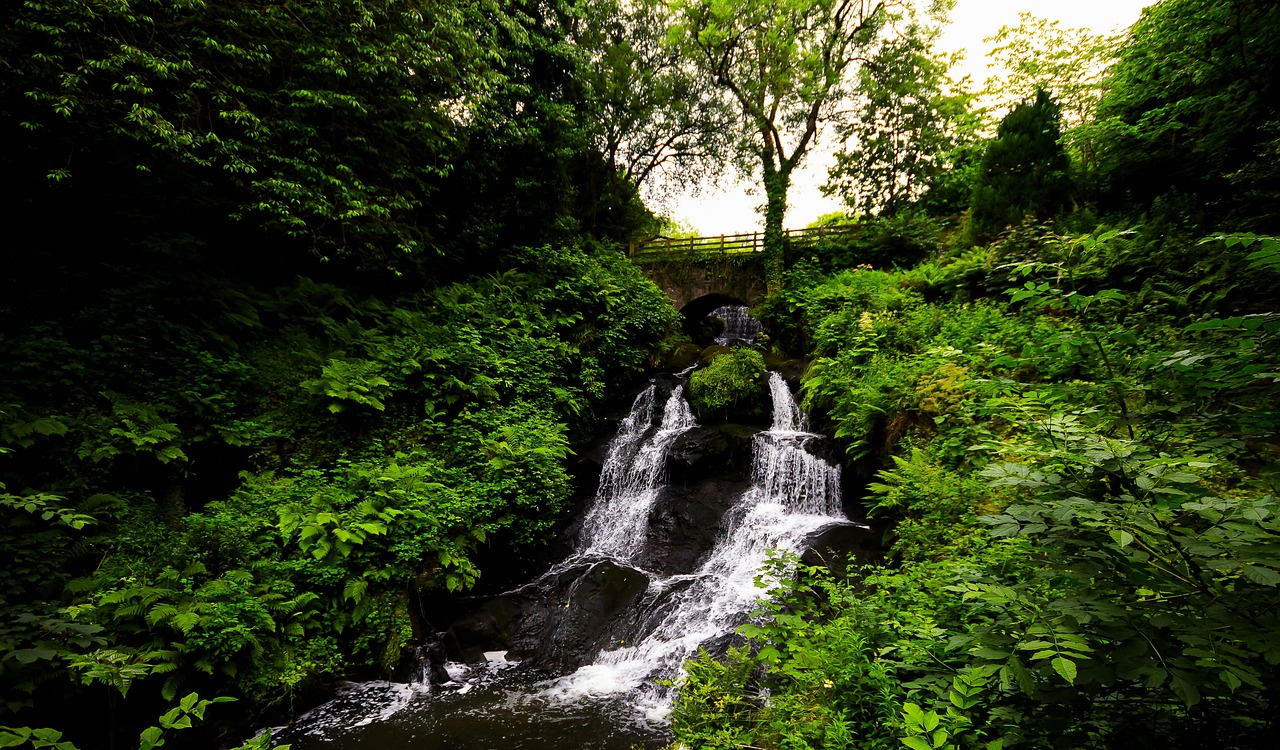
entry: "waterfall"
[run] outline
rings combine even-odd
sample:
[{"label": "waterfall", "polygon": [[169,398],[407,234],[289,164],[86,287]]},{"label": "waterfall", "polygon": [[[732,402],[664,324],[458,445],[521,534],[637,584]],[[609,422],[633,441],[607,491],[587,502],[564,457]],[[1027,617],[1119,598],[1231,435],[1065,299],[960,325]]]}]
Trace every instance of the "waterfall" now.
[{"label": "waterfall", "polygon": [[[804,416],[781,376],[770,373],[774,420],[771,428],[753,435],[750,484],[722,516],[714,541],[691,573],[666,576],[637,568],[650,535],[649,522],[661,491],[668,452],[682,434],[697,426],[681,386],[667,390],[655,382],[638,395],[607,449],[598,491],[582,525],[573,554],[535,581],[496,597],[525,608],[538,636],[553,649],[564,643],[585,644],[574,655],[595,652],[589,664],[551,681],[505,658],[508,651],[486,651],[468,663],[446,662],[442,638],[435,638],[417,654],[420,671],[411,685],[380,681],[344,684],[335,699],[299,718],[280,738],[304,750],[364,747],[445,747],[473,750],[495,746],[537,748],[581,747],[621,749],[657,737],[672,701],[672,688],[657,684],[660,679],[679,680],[685,660],[733,632],[765,593],[754,584],[771,550],[798,554],[816,530],[847,522],[840,510],[839,469],[815,453],[822,436],[807,432]],[[574,590],[601,586],[601,571],[623,571],[621,578],[635,585],[603,620],[575,619]],[[420,744],[429,735],[442,744]]]},{"label": "waterfall", "polygon": [[750,315],[746,306],[738,305],[727,305],[716,309],[706,316],[721,319],[724,323],[724,329],[715,339],[716,344],[727,346],[734,340],[739,340],[751,344],[763,329],[757,319]]},{"label": "waterfall", "polygon": [[776,433],[804,433],[808,429],[807,420],[795,399],[791,395],[785,379],[777,371],[770,371],[769,376],[769,385],[771,393],[773,406],[773,420],[771,432]]},{"label": "waterfall", "polygon": [[622,633],[590,664],[563,678],[548,683],[545,696],[562,700],[626,693],[631,704],[654,718],[664,715],[670,704],[669,688],[655,685],[656,678],[677,676],[685,660],[693,656],[700,645],[733,631],[763,592],[754,583],[770,549],[797,554],[808,536],[824,526],[845,520],[840,510],[839,469],[807,450],[820,436],[803,432],[804,418],[781,376],[771,372],[770,381],[775,404],[772,428],[753,437],[752,485],[726,515],[717,541],[696,572],[653,581],[643,599],[651,610],[636,633]]},{"label": "waterfall", "polygon": [[697,424],[680,385],[672,390],[666,402],[660,423],[651,434],[656,388],[652,383],[637,399],[609,447],[595,501],[585,517],[578,544],[579,554],[611,557],[621,561],[631,561],[642,551],[646,536],[649,513],[658,497],[668,450],[678,437]]}]

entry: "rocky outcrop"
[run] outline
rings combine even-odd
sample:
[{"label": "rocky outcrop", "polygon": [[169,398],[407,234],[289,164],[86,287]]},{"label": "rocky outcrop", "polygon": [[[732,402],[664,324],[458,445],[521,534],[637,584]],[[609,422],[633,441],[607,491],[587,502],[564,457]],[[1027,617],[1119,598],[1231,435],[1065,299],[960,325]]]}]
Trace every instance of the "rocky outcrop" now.
[{"label": "rocky outcrop", "polygon": [[[628,562],[568,555],[537,580],[501,594],[471,600],[451,619],[446,640],[451,658],[480,662],[487,651],[506,651],[508,658],[553,674],[565,674],[594,661],[601,651],[619,647],[619,633],[642,633],[655,626],[650,621],[676,590],[700,578],[697,573],[725,530],[726,514],[752,485],[753,439],[762,429],[742,424],[697,425],[680,434],[665,450],[665,480],[648,513],[643,551]],[[849,551],[855,562],[865,562],[874,557],[878,532],[850,523],[827,526],[806,541],[805,563],[844,566]],[[602,437],[592,448],[579,452],[580,505],[587,508],[595,485],[588,477],[597,476],[608,454],[608,441]],[[560,534],[565,547],[571,546],[581,533],[581,518]],[[669,376],[659,381],[660,405],[679,381]],[[819,451],[824,441],[814,436]],[[721,639],[727,643],[735,637],[730,634]]]},{"label": "rocky outcrop", "polygon": [[607,632],[617,626],[619,617],[634,610],[633,603],[649,587],[650,573],[608,560],[582,561],[551,573],[515,591],[475,602],[470,610],[452,623],[446,640],[455,658],[470,662],[483,661],[486,651],[507,651],[507,657],[538,669],[556,673],[571,671],[589,662],[607,644]]}]

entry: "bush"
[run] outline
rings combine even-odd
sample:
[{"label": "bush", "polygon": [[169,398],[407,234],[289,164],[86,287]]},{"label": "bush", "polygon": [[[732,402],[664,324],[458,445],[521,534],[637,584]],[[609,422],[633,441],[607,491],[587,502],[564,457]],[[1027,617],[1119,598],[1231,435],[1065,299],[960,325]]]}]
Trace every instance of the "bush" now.
[{"label": "bush", "polygon": [[706,367],[695,371],[690,378],[690,398],[691,404],[699,418],[719,417],[727,420],[732,417],[740,421],[752,421],[768,413],[767,407],[768,401],[767,388],[762,378],[766,369],[762,353],[750,348],[735,348],[718,356]]}]

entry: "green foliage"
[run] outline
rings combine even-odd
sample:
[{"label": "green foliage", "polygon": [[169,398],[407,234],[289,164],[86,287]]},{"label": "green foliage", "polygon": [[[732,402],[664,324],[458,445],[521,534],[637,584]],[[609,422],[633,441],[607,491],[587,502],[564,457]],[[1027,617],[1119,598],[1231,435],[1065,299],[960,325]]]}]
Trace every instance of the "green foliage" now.
[{"label": "green foliage", "polygon": [[[157,718],[158,726],[151,726],[141,732],[138,743],[138,750],[147,750],[164,745],[169,738],[165,735],[167,730],[192,728],[195,722],[203,720],[207,708],[212,704],[235,701],[233,698],[221,697],[202,699],[195,693],[190,693],[182,698],[177,705]],[[56,750],[76,750],[76,745],[69,741],[62,740],[63,733],[55,729],[20,727],[16,728],[0,726],[0,747],[24,747],[29,743],[34,749],[49,748]],[[258,738],[242,745],[234,750],[260,750],[269,746],[270,731]],[[290,745],[280,745],[281,750],[289,750]]]},{"label": "green foliage", "polygon": [[[53,699],[73,700],[105,686],[127,706],[196,689],[247,698],[254,712],[360,668],[393,673],[414,647],[414,597],[419,590],[462,591],[476,586],[497,549],[517,550],[545,543],[567,506],[571,441],[590,424],[593,406],[613,388],[640,373],[676,316],[659,291],[615,250],[587,246],[513,250],[520,266],[500,274],[382,299],[307,279],[239,297],[236,317],[187,320],[178,295],[152,294],[153,316],[135,320],[110,304],[85,316],[110,322],[110,345],[64,346],[78,320],[19,328],[0,345],[23,365],[1,385],[3,470],[16,490],[0,489],[0,537],[8,556],[0,582],[0,649],[5,703],[35,726]],[[51,387],[24,373],[44,368],[75,374]],[[138,290],[115,279],[121,297]]]},{"label": "green foliage", "polygon": [[697,370],[691,375],[689,387],[690,402],[697,414],[704,418],[716,414],[725,414],[731,410],[758,410],[765,400],[762,379],[766,370],[763,355],[754,349],[740,347],[721,354],[713,359],[710,364]]},{"label": "green foliage", "polygon": [[0,95],[28,137],[40,143],[42,151],[19,171],[23,183],[35,178],[67,183],[96,179],[94,158],[69,165],[71,155],[83,150],[98,154],[116,149],[126,168],[159,174],[178,170],[198,181],[236,192],[227,210],[237,218],[264,222],[286,235],[308,237],[318,254],[366,253],[382,247],[388,260],[425,247],[413,221],[457,141],[455,99],[480,92],[493,78],[493,62],[502,55],[493,31],[514,21],[493,4],[460,2],[448,6],[378,2],[357,6],[321,2],[290,13],[273,7],[139,1],[90,6],[58,0],[22,2],[0,28],[8,75]]},{"label": "green foliage", "polygon": [[[732,115],[724,100],[710,92],[711,82],[696,73],[675,47],[665,44],[671,12],[666,3],[656,2],[622,3],[612,0],[605,2],[579,2],[572,10],[571,37],[590,91],[592,134],[609,167],[629,182],[655,190],[695,187],[700,180],[715,179],[725,168],[733,130]],[[662,235],[678,236],[663,230]]]},{"label": "green foliage", "polygon": [[1020,223],[1027,214],[1043,220],[1054,217],[1068,204],[1071,193],[1068,158],[1060,142],[1060,110],[1058,104],[1040,89],[1033,100],[1023,102],[1001,120],[995,139],[989,143],[980,165],[972,198],[969,231],[974,241],[987,240],[1006,227]]},{"label": "green foliage", "polygon": [[1244,0],[1168,0],[1147,8],[1122,46],[1099,113],[1100,162],[1107,184],[1111,206],[1140,213],[1150,212],[1179,225],[1201,224],[1203,231],[1216,229],[1276,232],[1275,124],[1278,120],[1276,82],[1270,72],[1279,65],[1280,11],[1274,4]]},{"label": "green foliage", "polygon": [[389,395],[391,383],[380,375],[378,363],[366,361],[350,362],[332,359],[325,366],[319,379],[302,381],[301,387],[314,395],[327,397],[333,400],[328,405],[329,411],[336,413],[346,410],[349,404],[367,406],[379,411],[384,411],[386,407],[382,399]]},{"label": "green foliage", "polygon": [[912,23],[907,26],[899,43],[883,47],[871,64],[860,69],[860,89],[863,99],[854,119],[839,123],[839,135],[843,144],[829,173],[824,193],[841,196],[851,208],[865,215],[893,216],[917,204],[928,191],[945,190],[945,183],[961,171],[966,149],[974,142],[978,118],[970,111],[971,95],[955,91],[956,87],[946,74],[952,61],[931,51],[939,29]]},{"label": "green foliage", "polygon": [[768,289],[774,293],[782,287],[784,222],[792,173],[809,150],[821,124],[831,116],[832,105],[852,90],[851,79],[894,35],[879,33],[897,20],[909,4],[847,4],[830,1],[775,3],[762,0],[735,0],[731,2],[685,0],[674,5],[675,17],[668,37],[696,67],[702,79],[710,81],[741,112],[736,134],[739,171],[749,175],[759,168],[764,197],[764,245]]},{"label": "green foliage", "polygon": [[[1017,746],[1141,747],[1266,746],[1273,732],[1280,535],[1276,488],[1280,330],[1268,289],[1227,305],[1223,285],[1273,278],[1272,239],[1251,233],[1214,236],[1194,245],[1185,237],[1152,239],[1153,227],[1064,235],[1026,224],[992,247],[967,250],[895,274],[864,269],[823,276],[816,264],[799,264],[767,309],[801,327],[814,360],[803,380],[807,406],[854,460],[848,469],[867,479],[867,512],[887,522],[888,559],[839,582],[820,571],[804,571],[794,583],[781,573],[757,619],[741,630],[751,645],[718,668],[707,658],[691,671],[684,693],[729,712],[678,703],[677,738],[705,741],[704,726],[743,746],[839,747],[847,727],[862,747],[973,748]],[[809,663],[831,676],[856,664],[858,678],[830,692],[815,691],[803,673]],[[1180,304],[1152,305],[1157,289],[1181,296]],[[1175,247],[1198,256],[1175,262]]]},{"label": "green foliage", "polygon": [[985,42],[996,44],[989,55],[1002,70],[1003,75],[992,77],[984,94],[996,98],[995,107],[1011,110],[1024,100],[1036,97],[1038,91],[1045,91],[1061,106],[1064,127],[1068,130],[1093,119],[1105,89],[1105,82],[1120,40],[1114,36],[1093,33],[1085,28],[1062,28],[1059,21],[1038,17],[1031,13],[1021,12],[1017,26],[1004,26]]}]

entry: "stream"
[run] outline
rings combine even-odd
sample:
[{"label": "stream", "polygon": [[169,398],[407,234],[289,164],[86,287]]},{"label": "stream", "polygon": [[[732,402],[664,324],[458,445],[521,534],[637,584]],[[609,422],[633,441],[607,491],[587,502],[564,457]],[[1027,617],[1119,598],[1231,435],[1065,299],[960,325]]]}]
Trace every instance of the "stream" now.
[{"label": "stream", "polygon": [[[770,550],[798,553],[825,527],[850,524],[841,511],[839,468],[821,456],[822,436],[808,431],[805,418],[780,373],[768,373],[774,414],[770,428],[751,435],[750,485],[730,499],[708,548],[686,571],[652,570],[650,525],[666,486],[668,455],[681,437],[698,427],[681,384],[661,389],[657,379],[639,394],[608,447],[598,489],[580,524],[574,552],[534,581],[503,595],[506,601],[520,601],[513,627],[530,629],[510,650],[489,650],[480,658],[445,663],[448,681],[354,683],[343,686],[335,699],[307,713],[275,735],[298,750],[364,748],[418,748],[448,750],[575,748],[610,750],[661,748],[671,741],[666,721],[682,666],[700,647],[726,643],[763,593],[754,581]],[[580,610],[596,608],[606,613],[594,619],[580,615]]]}]

